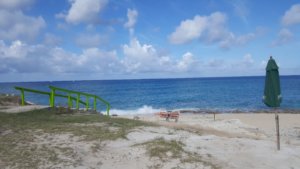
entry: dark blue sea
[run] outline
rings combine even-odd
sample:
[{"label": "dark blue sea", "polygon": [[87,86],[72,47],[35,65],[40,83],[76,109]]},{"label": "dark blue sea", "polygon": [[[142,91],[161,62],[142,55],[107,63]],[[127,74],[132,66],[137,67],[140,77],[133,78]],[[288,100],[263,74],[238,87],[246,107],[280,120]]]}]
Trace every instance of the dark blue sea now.
[{"label": "dark blue sea", "polygon": [[[68,81],[46,82],[29,82],[7,83],[0,83],[0,93],[9,93],[20,94],[20,92],[14,89],[14,86],[19,86],[46,91],[50,91],[49,85],[88,93],[95,94],[108,101],[111,105],[112,112],[117,113],[129,113],[136,112],[141,113],[154,112],[160,109],[166,110],[183,109],[202,110],[225,111],[253,111],[267,108],[262,101],[264,85],[264,77],[226,77],[222,78],[194,78],[172,79],[157,79],[135,80],[106,80],[84,81]],[[281,76],[281,89],[283,100],[280,108],[293,109],[300,109],[300,76]],[[48,105],[49,101],[48,96],[44,95],[34,94],[27,92],[25,100],[38,104]],[[67,105],[67,99],[56,99],[56,105]],[[105,110],[105,105],[97,103],[97,107],[101,110]],[[93,103],[91,99],[91,105]]]}]

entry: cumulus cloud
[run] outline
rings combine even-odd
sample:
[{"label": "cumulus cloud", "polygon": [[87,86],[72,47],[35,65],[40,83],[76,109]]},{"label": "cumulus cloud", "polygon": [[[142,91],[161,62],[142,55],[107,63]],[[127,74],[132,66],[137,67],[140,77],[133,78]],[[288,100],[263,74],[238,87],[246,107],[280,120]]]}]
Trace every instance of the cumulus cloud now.
[{"label": "cumulus cloud", "polygon": [[159,54],[158,56],[156,49],[151,45],[143,44],[141,44],[136,38],[132,38],[130,42],[130,44],[126,44],[122,46],[124,55],[124,60],[123,58],[122,63],[126,68],[126,72],[131,73],[136,73],[142,71],[142,72],[157,71],[159,67],[163,66],[158,64],[163,62],[158,61],[160,60]]},{"label": "cumulus cloud", "polygon": [[247,53],[249,54],[244,55],[242,62],[245,66],[253,65],[254,63],[254,61],[251,54]]},{"label": "cumulus cloud", "polygon": [[65,18],[66,22],[69,23],[75,24],[84,23],[92,24],[98,21],[99,19],[99,14],[107,4],[108,0],[69,0],[70,4],[71,2],[71,7],[67,13],[67,14],[62,13],[55,15],[59,18]]},{"label": "cumulus cloud", "polygon": [[178,61],[177,66],[178,70],[181,71],[186,71],[191,70],[195,67],[193,65],[197,63],[194,58],[193,54],[189,52],[187,52],[182,56],[181,60]]},{"label": "cumulus cloud", "polygon": [[196,15],[193,19],[183,20],[180,24],[176,29],[169,37],[169,41],[173,44],[182,44],[190,42],[197,39],[207,44],[211,44],[216,43],[222,48],[229,48],[234,45],[242,45],[254,39],[258,34],[258,32],[246,34],[244,35],[238,36],[228,30],[226,26],[227,18],[225,14],[220,12],[215,12],[208,16],[202,16]]},{"label": "cumulus cloud", "polygon": [[234,35],[233,33],[229,33],[227,37],[223,39],[219,42],[219,46],[222,48],[229,48],[234,45],[243,45],[256,38],[257,36],[257,34],[255,33],[249,33],[244,35],[238,36]]},{"label": "cumulus cloud", "polygon": [[26,8],[31,5],[34,1],[35,0],[1,0],[0,3],[0,8],[4,9],[8,9],[12,10],[17,9],[21,9]]},{"label": "cumulus cloud", "polygon": [[58,47],[46,45],[30,45],[19,40],[11,42],[9,45],[2,40],[0,40],[0,61],[1,59],[0,73],[49,73],[55,74],[56,73],[100,73],[109,75],[112,74],[123,74],[164,73],[187,72],[194,69],[194,67],[198,62],[191,52],[187,52],[178,59],[159,53],[152,45],[146,44],[141,44],[136,38],[132,38],[129,44],[124,44],[122,48],[123,57],[119,57],[115,50],[105,51],[95,47],[87,48],[79,53],[70,52]]},{"label": "cumulus cloud", "polygon": [[119,56],[116,50],[105,51],[95,47],[87,48],[78,53],[69,52],[64,49],[47,45],[30,45],[21,41],[13,41],[12,43],[8,44],[0,40],[0,58],[1,62],[0,67],[0,76],[5,76],[5,74],[22,74],[26,73],[43,75],[48,74],[56,75],[73,74],[81,75],[78,79],[84,78],[85,75],[100,74],[106,75],[107,77],[118,75],[134,76],[145,75],[142,77],[148,77],[155,74],[164,75],[171,75],[174,77],[178,77],[181,75],[199,75],[204,72],[207,75],[215,75],[230,74],[234,72],[247,73],[246,66],[256,70],[255,62],[251,54],[247,54],[239,60],[227,63],[222,60],[212,59],[209,61],[201,61],[200,63],[199,57],[195,57],[194,54],[188,51],[178,58],[157,52],[157,50],[153,45],[141,43],[138,39],[134,38],[127,44],[123,44],[121,54]]},{"label": "cumulus cloud", "polygon": [[77,54],[66,51],[64,49],[57,47],[51,47],[43,45],[29,45],[20,41],[13,41],[9,46],[2,41],[0,41],[0,57],[1,63],[0,72],[5,73],[34,73],[38,72],[43,73],[68,73],[87,72],[108,73],[112,71],[117,72],[119,67],[118,63],[119,63],[117,56],[116,51],[103,51],[97,48],[91,48],[83,50],[81,54]]},{"label": "cumulus cloud", "polygon": [[295,24],[299,24],[300,22],[300,4],[296,4],[292,6],[291,7],[288,11],[285,12],[284,16],[283,16],[281,21],[282,25],[287,26],[293,25]]},{"label": "cumulus cloud", "polygon": [[60,37],[50,33],[46,33],[44,36],[44,44],[52,46],[58,46],[62,41],[62,39]]},{"label": "cumulus cloud", "polygon": [[278,46],[286,44],[292,41],[293,41],[294,34],[293,36],[293,33],[288,29],[284,28],[279,31],[277,39],[272,42],[271,46]]},{"label": "cumulus cloud", "polygon": [[231,64],[231,69],[234,69],[240,71],[247,71],[247,69],[252,67],[256,64],[254,64],[255,62],[251,54],[249,53],[248,53],[244,55],[243,58],[236,61]]},{"label": "cumulus cloud", "polygon": [[129,29],[129,30],[132,35],[134,31],[134,27],[136,23],[138,15],[138,11],[133,9],[128,9],[127,12],[127,16],[128,20],[124,25],[124,27]]},{"label": "cumulus cloud", "polygon": [[85,48],[96,47],[100,45],[102,39],[100,35],[98,34],[80,34],[76,39],[75,41],[78,46]]},{"label": "cumulus cloud", "polygon": [[[207,29],[209,21],[210,22],[225,22],[219,20],[215,21],[208,16],[209,17],[205,16],[204,17],[196,15],[193,19],[189,19],[181,22],[179,26],[176,28],[175,32],[172,33],[169,38],[170,42],[174,44],[180,44],[188,42],[193,40],[199,38],[206,29]],[[219,18],[223,18],[220,20],[224,20],[227,18],[221,13],[215,13],[211,15],[219,16]],[[217,24],[219,23],[215,23],[213,24]]]},{"label": "cumulus cloud", "polygon": [[127,44],[123,45],[123,49],[124,57],[121,61],[125,68],[127,73],[150,73],[161,72],[159,73],[168,72],[186,72],[193,69],[193,67],[197,62],[192,53],[187,52],[179,59],[175,59],[167,55],[160,54],[152,45],[146,44],[142,44],[134,37],[127,46]]},{"label": "cumulus cloud", "polygon": [[16,11],[0,10],[0,39],[9,40],[14,40],[18,39],[23,40],[32,40],[39,34],[40,30],[46,26],[46,22],[44,20],[41,16],[37,17],[32,17],[25,15],[20,11]]}]

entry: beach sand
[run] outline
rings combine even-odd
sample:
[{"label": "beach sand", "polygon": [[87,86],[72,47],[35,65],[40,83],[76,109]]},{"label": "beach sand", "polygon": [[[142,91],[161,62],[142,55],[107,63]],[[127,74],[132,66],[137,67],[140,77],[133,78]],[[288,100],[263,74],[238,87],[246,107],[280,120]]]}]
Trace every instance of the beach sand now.
[{"label": "beach sand", "polygon": [[[280,120],[281,149],[279,152],[276,147],[275,123],[274,114],[252,113],[248,113],[216,114],[216,120],[212,114],[195,114],[181,113],[179,119],[178,123],[173,120],[167,121],[154,114],[130,115],[119,116],[119,117],[133,119],[138,116],[139,120],[151,122],[158,124],[157,126],[147,126],[137,127],[127,134],[126,138],[114,140],[97,142],[98,141],[85,141],[81,138],[67,133],[56,134],[44,133],[39,132],[30,144],[40,147],[46,147],[53,151],[57,152],[62,162],[53,164],[46,160],[40,168],[88,168],[121,169],[127,168],[136,169],[154,169],[158,168],[167,169],[173,168],[192,169],[215,169],[219,168],[226,169],[295,169],[300,168],[300,114],[279,114]],[[181,148],[177,155],[175,151],[167,151],[162,158],[149,155],[149,151],[146,146],[148,142],[161,139],[171,144],[173,140],[180,143]],[[7,168],[2,164],[0,158],[0,167]],[[97,123],[88,125],[103,125]],[[112,126],[109,130],[115,130]],[[66,149],[70,153],[64,153]],[[158,147],[162,145],[157,144]]]},{"label": "beach sand", "polygon": [[[180,140],[182,140],[186,147],[190,152],[196,153],[202,156],[210,156],[207,160],[223,168],[260,168],[265,169],[272,168],[285,169],[300,168],[300,114],[279,114],[280,121],[281,151],[277,150],[276,145],[275,118],[274,114],[255,113],[235,113],[233,114],[216,114],[216,119],[214,120],[213,114],[181,114],[178,123],[174,122],[174,120],[166,121],[156,115],[140,115],[139,117],[141,120],[154,122],[166,127],[176,129],[183,129],[174,132],[175,137]],[[182,130],[187,131],[189,134],[181,134]],[[133,118],[133,116],[122,116],[128,118]]]}]

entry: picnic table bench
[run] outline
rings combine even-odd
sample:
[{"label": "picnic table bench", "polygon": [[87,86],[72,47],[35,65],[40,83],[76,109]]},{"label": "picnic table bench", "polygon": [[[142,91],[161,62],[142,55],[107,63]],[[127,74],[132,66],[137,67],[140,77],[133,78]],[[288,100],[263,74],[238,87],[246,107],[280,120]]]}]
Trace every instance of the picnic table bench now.
[{"label": "picnic table bench", "polygon": [[179,114],[181,114],[177,111],[173,112],[170,111],[166,112],[160,112],[158,113],[159,117],[167,119],[165,120],[168,121],[171,119],[175,119],[175,122],[177,122],[179,118]]}]

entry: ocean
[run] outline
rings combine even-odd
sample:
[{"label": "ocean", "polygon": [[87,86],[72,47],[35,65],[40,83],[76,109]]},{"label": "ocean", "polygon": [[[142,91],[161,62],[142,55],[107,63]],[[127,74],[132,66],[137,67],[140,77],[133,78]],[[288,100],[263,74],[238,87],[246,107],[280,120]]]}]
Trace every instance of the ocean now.
[{"label": "ocean", "polygon": [[[7,83],[0,83],[0,93],[20,94],[20,92],[14,89],[14,86],[19,86],[46,91],[50,91],[49,85],[93,94],[97,95],[106,100],[111,104],[111,112],[119,114],[141,113],[154,112],[162,110],[175,110],[177,109],[223,111],[221,112],[240,111],[252,111],[264,109],[269,109],[262,103],[265,76],[259,77],[236,77],[202,78],[159,79],[125,80],[105,80],[83,81],[66,81],[44,82],[29,82]],[[281,89],[283,100],[280,108],[289,109],[300,109],[300,76],[281,76]],[[38,104],[49,105],[48,97],[44,95],[34,94],[26,92],[26,100]],[[58,98],[55,105],[67,105],[67,99]],[[97,108],[104,111],[106,105],[97,104]]]}]

